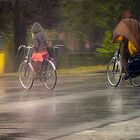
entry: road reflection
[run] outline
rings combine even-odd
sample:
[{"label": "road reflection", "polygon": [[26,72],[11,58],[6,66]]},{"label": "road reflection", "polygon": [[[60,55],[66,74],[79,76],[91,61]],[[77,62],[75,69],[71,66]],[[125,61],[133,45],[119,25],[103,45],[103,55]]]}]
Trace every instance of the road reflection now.
[{"label": "road reflection", "polygon": [[[123,115],[127,115],[138,111],[140,107],[140,99],[139,88],[134,88],[129,86],[121,86],[117,88],[113,88],[109,86],[107,82],[100,77],[97,81],[95,77],[94,78],[90,77],[82,78],[80,76],[80,79],[76,78],[68,81],[68,78],[65,82],[65,78],[59,82],[55,91],[51,92],[39,86],[35,86],[31,91],[23,90],[17,83],[17,79],[1,79],[1,83],[0,98],[1,98],[0,105],[0,124],[1,126],[0,131],[2,135],[6,135],[8,139],[8,137],[28,137],[30,136],[35,137],[39,136],[49,138],[71,132],[86,128],[95,127],[93,123],[97,123],[97,125],[101,125],[101,122],[107,123],[107,121],[113,121],[118,119],[121,119]],[[82,127],[76,127],[88,123]]]}]

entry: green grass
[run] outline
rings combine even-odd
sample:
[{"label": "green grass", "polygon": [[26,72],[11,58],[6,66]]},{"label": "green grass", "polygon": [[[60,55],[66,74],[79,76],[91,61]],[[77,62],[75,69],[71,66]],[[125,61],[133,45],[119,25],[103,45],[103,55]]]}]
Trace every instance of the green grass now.
[{"label": "green grass", "polygon": [[106,71],[106,67],[108,66],[105,65],[98,65],[94,66],[81,66],[73,68],[58,69],[58,73],[61,74],[79,74],[88,73],[92,73],[105,72]]},{"label": "green grass", "polygon": [[[59,75],[78,75],[83,74],[94,73],[105,72],[107,67],[106,65],[95,65],[93,66],[80,66],[73,68],[61,68],[57,69],[58,76]],[[12,72],[10,73],[6,73],[0,74],[0,78],[2,76],[18,76],[18,73],[16,72]]]}]

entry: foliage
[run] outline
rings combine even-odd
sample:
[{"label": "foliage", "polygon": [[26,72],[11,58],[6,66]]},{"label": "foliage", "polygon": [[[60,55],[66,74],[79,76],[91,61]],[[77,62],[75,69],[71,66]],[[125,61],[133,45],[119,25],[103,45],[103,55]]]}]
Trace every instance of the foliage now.
[{"label": "foliage", "polygon": [[50,0],[24,0],[22,3],[22,0],[21,0],[20,4],[22,8],[24,15],[25,19],[24,20],[26,19],[26,22],[31,25],[35,22],[37,21],[43,25],[43,26],[48,28],[51,29],[53,28],[54,29],[59,21],[59,16],[60,18],[59,11],[59,0],[54,0],[56,1]]},{"label": "foliage", "polygon": [[66,31],[71,32],[77,36],[83,38],[83,39],[87,39],[91,33],[100,29],[101,30],[105,30],[103,29],[109,28],[107,23],[108,21],[107,16],[110,15],[110,11],[108,9],[107,4],[109,3],[105,3],[101,1],[95,0],[80,0],[82,1],[74,0],[70,0],[72,1],[66,0],[61,0],[61,11],[63,19],[61,24],[63,28],[62,29]]},{"label": "foliage", "polygon": [[9,33],[13,42],[15,51],[18,45],[26,43],[27,32],[33,23],[33,22],[38,21],[47,29],[56,29],[54,30],[69,32],[76,38],[83,41],[88,40],[94,43],[98,42],[102,42],[103,37],[106,30],[112,30],[117,23],[121,18],[121,14],[124,9],[131,9],[135,13],[137,18],[140,19],[140,12],[139,10],[140,4],[139,0],[2,0],[0,3],[0,33],[7,38]]},{"label": "foliage", "polygon": [[27,32],[28,28],[30,28],[32,24],[36,21],[40,22],[42,26],[46,28],[53,29],[55,28],[59,21],[59,0],[52,1],[52,0],[11,0],[8,0],[4,1],[0,1],[0,32],[6,39],[10,31],[10,34],[13,34],[14,40],[14,49],[16,52],[17,47],[22,44],[26,44],[26,40]]},{"label": "foliage", "polygon": [[90,42],[97,43],[102,41],[104,34],[105,30],[109,30],[111,31],[121,18],[121,15],[124,9],[129,9],[133,11],[137,16],[140,15],[139,8],[140,5],[139,0],[105,0],[107,1],[101,0],[70,0],[72,1],[66,0],[60,0],[61,12],[61,16],[62,20],[60,25],[60,29],[66,31],[71,32],[72,35],[82,40],[89,40]]},{"label": "foliage", "polygon": [[118,48],[119,44],[117,43],[112,42],[111,37],[111,32],[107,31],[106,30],[105,35],[103,40],[102,47],[101,48],[97,48],[96,50],[98,54],[103,55],[107,55],[107,56],[114,53],[117,48]]}]

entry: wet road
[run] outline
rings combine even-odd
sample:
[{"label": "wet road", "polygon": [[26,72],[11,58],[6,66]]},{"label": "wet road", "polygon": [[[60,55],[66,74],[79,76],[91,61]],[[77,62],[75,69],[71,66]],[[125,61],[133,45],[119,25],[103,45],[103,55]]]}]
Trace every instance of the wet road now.
[{"label": "wet road", "polygon": [[47,140],[60,139],[68,135],[82,131],[88,129],[99,128],[112,123],[131,119],[136,118],[140,116],[140,92],[139,94],[140,88],[135,88],[128,82],[122,82],[120,86],[116,88],[111,87],[107,81],[105,74],[87,74],[79,76],[62,76],[58,77],[58,82],[56,87],[53,91],[49,91],[38,81],[36,81],[33,87],[30,91],[24,90],[20,85],[18,81],[17,77],[0,77],[0,140]]}]

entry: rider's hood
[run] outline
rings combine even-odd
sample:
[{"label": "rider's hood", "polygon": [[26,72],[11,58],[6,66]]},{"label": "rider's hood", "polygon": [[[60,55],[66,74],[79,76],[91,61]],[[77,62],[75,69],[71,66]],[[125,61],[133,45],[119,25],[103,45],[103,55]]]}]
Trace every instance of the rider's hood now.
[{"label": "rider's hood", "polygon": [[32,26],[31,31],[33,34],[43,31],[43,29],[39,23],[37,22],[35,22]]}]

